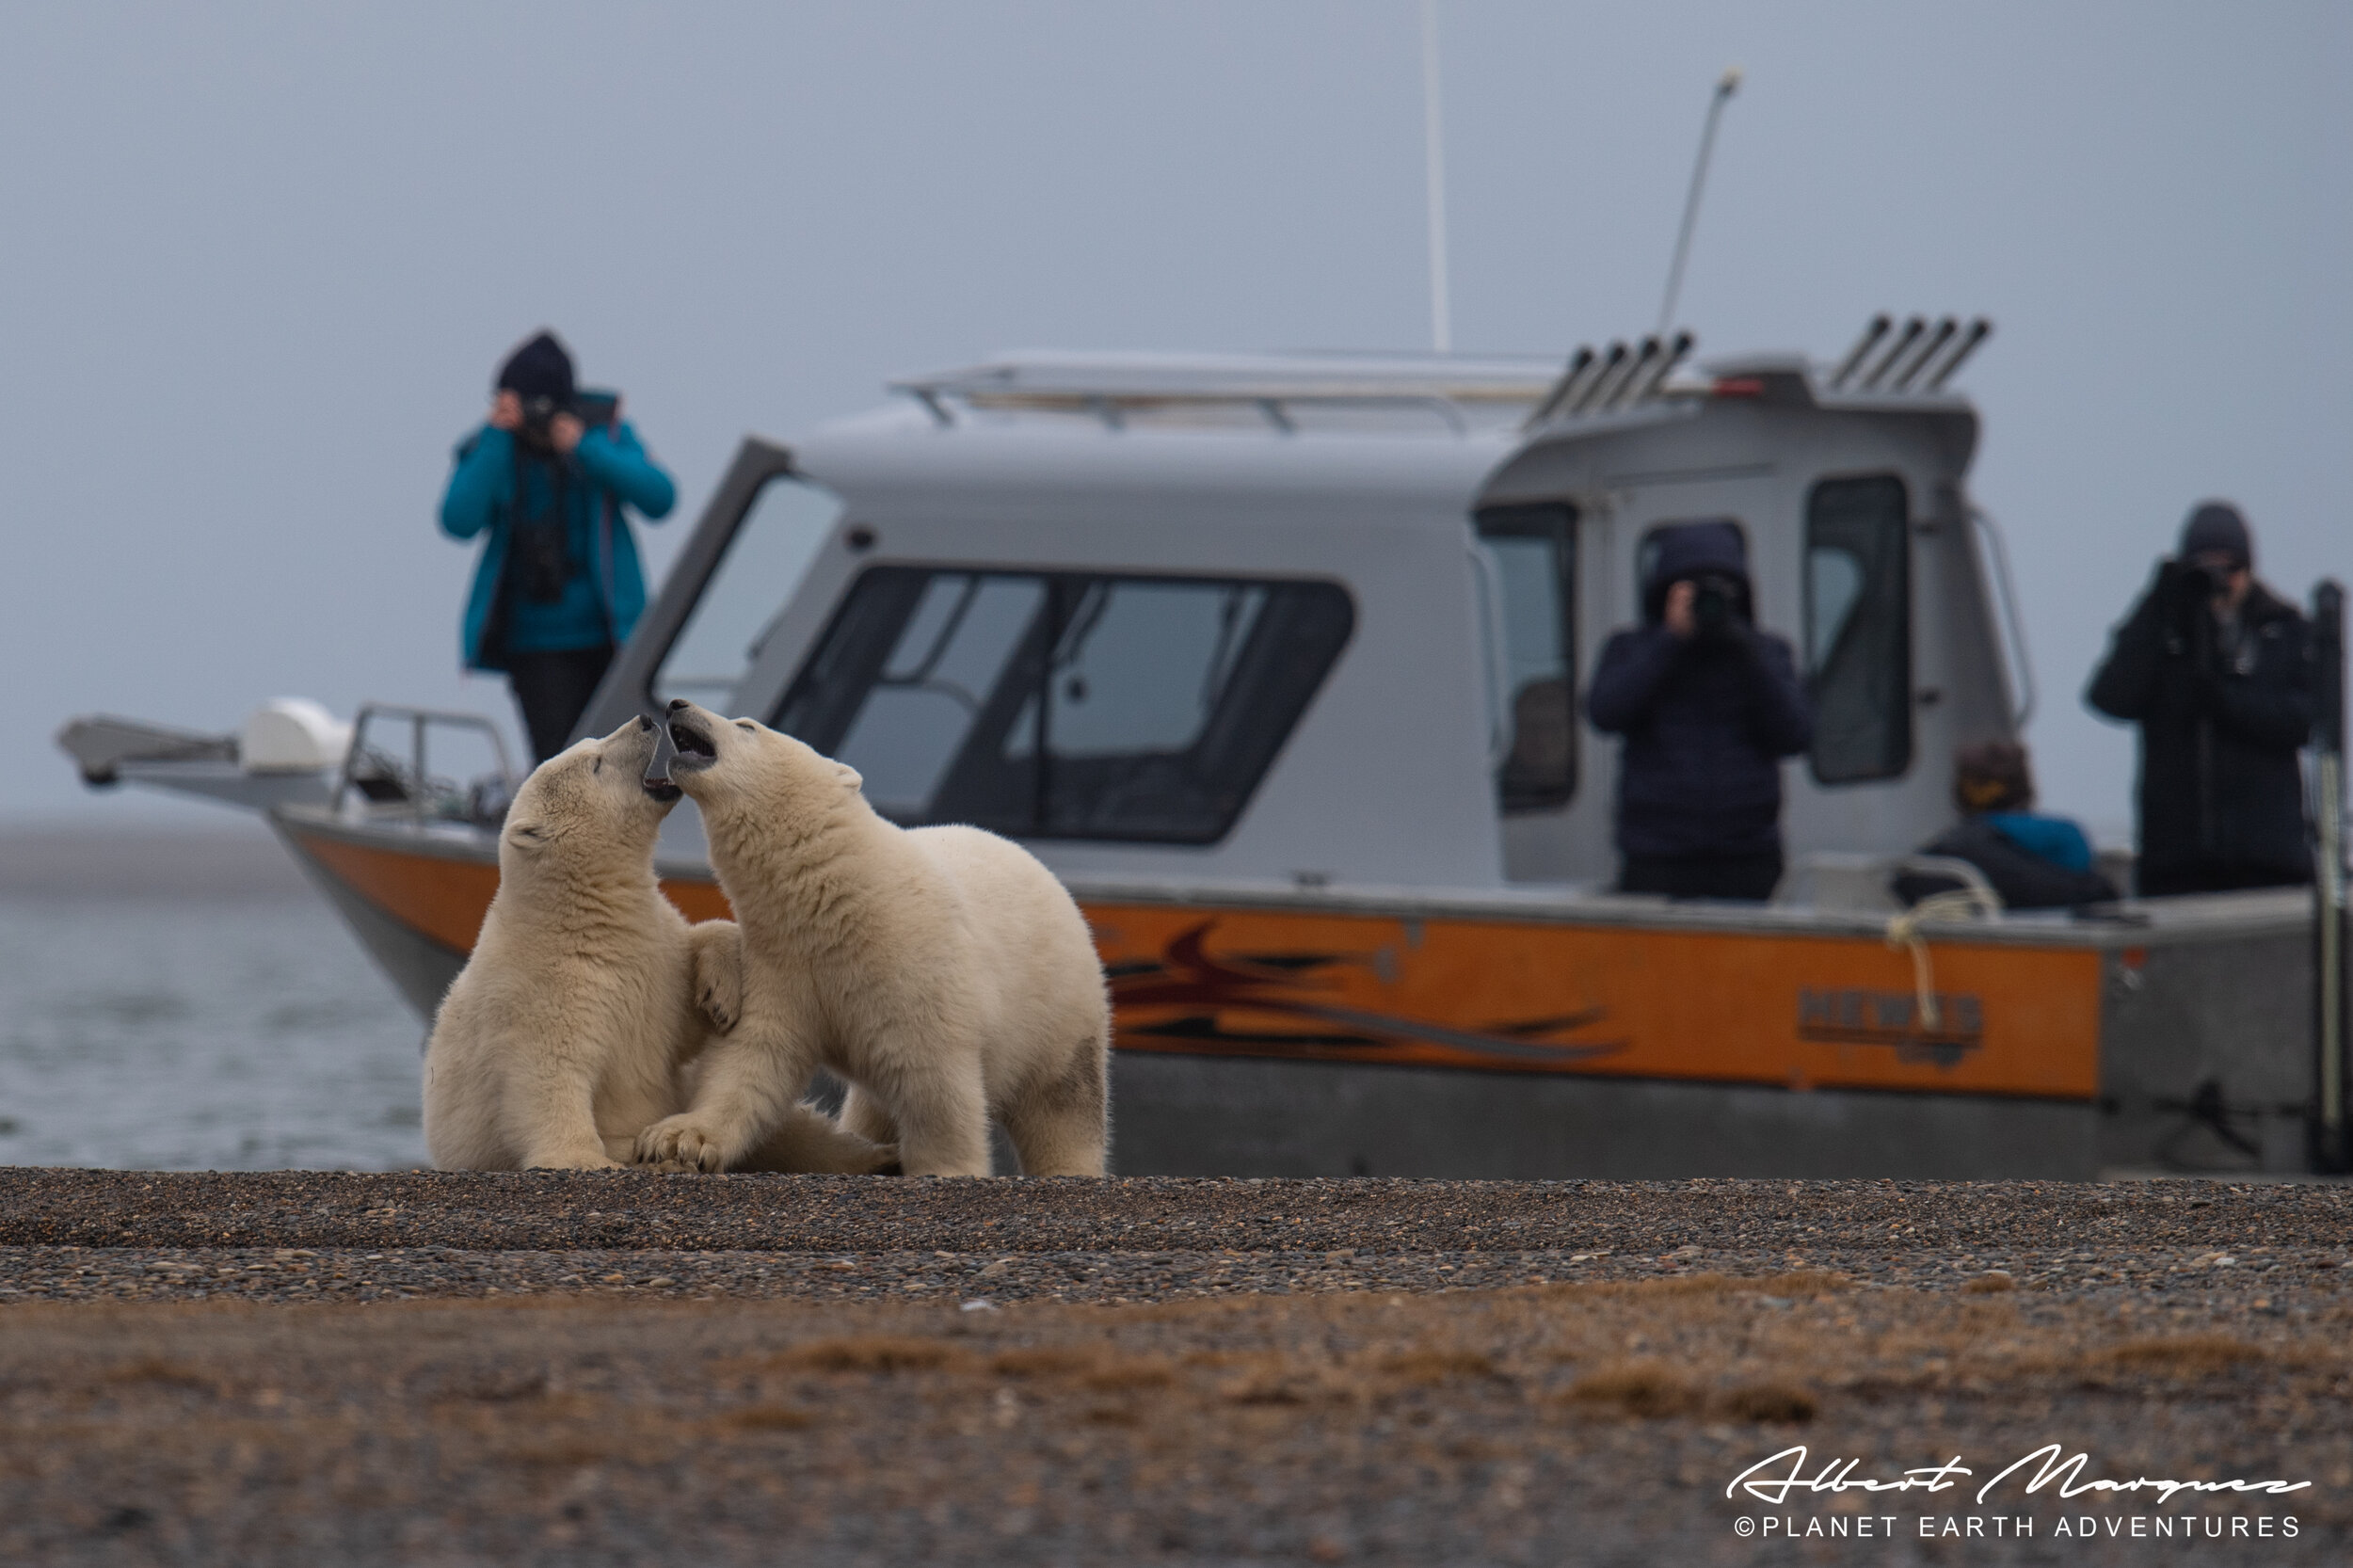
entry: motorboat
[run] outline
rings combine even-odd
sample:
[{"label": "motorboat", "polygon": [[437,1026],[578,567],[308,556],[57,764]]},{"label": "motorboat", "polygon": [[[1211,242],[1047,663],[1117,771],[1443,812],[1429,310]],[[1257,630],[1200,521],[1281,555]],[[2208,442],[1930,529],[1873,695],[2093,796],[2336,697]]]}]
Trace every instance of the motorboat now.
[{"label": "motorboat", "polygon": [[[1115,1004],[1115,1165],[1124,1173],[1586,1177],[1724,1176],[2087,1178],[2121,1169],[2310,1170],[2343,1119],[2343,1039],[2315,1006],[2315,897],[2307,889],[2137,901],[2062,912],[2007,912],[1966,864],[1934,863],[1971,896],[1907,910],[1890,886],[1951,818],[1952,757],[1966,743],[2017,737],[2035,698],[1998,529],[1968,493],[1979,415],[1950,378],[1989,332],[1984,322],[1877,319],[1837,360],[1760,353],[1693,363],[1688,334],[1579,350],[1573,358],[1023,353],[893,383],[883,405],[786,441],[746,439],[580,725],[597,734],[680,696],[776,726],[857,768],[872,806],[899,824],[970,822],[1022,840],[1067,883],[1094,926]],[[1583,722],[1578,694],[1607,634],[1639,617],[1639,582],[1660,528],[1729,520],[1746,537],[1758,620],[1796,647],[1817,715],[1812,750],[1785,768],[1789,872],[1769,904],[1680,902],[1612,892],[1614,743]],[[417,1011],[428,1018],[470,951],[497,882],[496,828],[515,768],[459,779],[436,762],[466,731],[500,744],[488,719],[371,704],[350,723],[281,702],[235,737],[86,718],[60,736],[88,776],[191,791],[261,810]],[[670,819],[659,865],[667,894],[694,920],[726,916],[690,802]]]}]

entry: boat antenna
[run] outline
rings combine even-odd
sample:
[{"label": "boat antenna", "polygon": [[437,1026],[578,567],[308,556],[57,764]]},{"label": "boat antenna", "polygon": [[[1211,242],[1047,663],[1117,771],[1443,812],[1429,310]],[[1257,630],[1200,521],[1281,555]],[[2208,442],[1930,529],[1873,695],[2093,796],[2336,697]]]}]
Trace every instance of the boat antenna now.
[{"label": "boat antenna", "polygon": [[1432,295],[1432,340],[1434,353],[1450,353],[1451,336],[1445,200],[1444,167],[1436,0],[1420,0],[1425,120],[1426,191],[1430,279]]},{"label": "boat antenna", "polygon": [[1657,333],[1663,339],[1671,327],[1683,279],[1690,243],[1721,111],[1741,84],[1743,73],[1737,65],[1728,68],[1719,79],[1709,104],[1668,279]]}]

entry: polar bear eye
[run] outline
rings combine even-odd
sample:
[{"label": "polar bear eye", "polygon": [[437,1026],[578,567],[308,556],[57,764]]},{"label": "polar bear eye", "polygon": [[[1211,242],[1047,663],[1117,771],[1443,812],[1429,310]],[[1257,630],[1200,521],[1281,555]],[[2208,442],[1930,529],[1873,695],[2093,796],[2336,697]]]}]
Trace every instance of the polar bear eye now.
[{"label": "polar bear eye", "polygon": [[601,769],[601,757],[600,756],[594,760],[592,767],[592,774],[597,774],[600,775]]}]

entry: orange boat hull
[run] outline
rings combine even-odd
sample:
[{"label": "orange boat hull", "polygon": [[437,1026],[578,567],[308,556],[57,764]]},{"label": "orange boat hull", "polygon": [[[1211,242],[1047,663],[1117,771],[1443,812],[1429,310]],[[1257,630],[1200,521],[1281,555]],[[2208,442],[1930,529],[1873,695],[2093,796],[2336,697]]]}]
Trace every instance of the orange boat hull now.
[{"label": "orange boat hull", "polygon": [[[1081,900],[1111,979],[1120,1051],[1398,1065],[1482,1072],[2088,1100],[2099,1095],[2103,955],[2096,948],[1977,944],[1937,937],[1931,1008],[1922,1006],[1910,956],[1872,937],[1752,931],[1668,929],[1577,921]],[[294,846],[347,893],[457,961],[471,949],[498,882],[496,865],[476,855],[384,845],[280,822]],[[664,889],[691,920],[726,918],[726,897],[712,882],[674,877]]]}]

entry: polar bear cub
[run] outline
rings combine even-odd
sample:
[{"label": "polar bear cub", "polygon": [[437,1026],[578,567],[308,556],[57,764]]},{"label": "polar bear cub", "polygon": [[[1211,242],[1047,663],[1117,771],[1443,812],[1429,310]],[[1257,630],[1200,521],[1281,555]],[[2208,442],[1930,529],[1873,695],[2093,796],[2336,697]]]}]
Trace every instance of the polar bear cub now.
[{"label": "polar bear cub", "polygon": [[[640,782],[661,732],[642,716],[603,738],[582,741],[536,768],[519,791],[500,834],[500,882],[472,955],[440,1007],[424,1064],[424,1133],[434,1164],[441,1169],[608,1168],[625,1161],[641,1128],[687,1103],[687,1072],[710,1040],[733,1023],[741,994],[739,933],[730,921],[691,925],[659,890],[652,859],[660,826],[679,792],[649,791]],[[744,1149],[741,1165],[806,1170],[877,1170],[895,1157],[796,1107],[763,1146]]]},{"label": "polar bear cub", "polygon": [[851,1085],[840,1117],[844,1128],[877,1142],[895,1141],[906,1175],[988,1175],[990,1118],[1002,1125],[1028,1175],[1104,1175],[1108,1146],[1110,1012],[1101,966],[1082,915],[1055,876],[1018,845],[970,826],[898,827],[864,801],[856,772],[749,719],[727,720],[682,699],[670,703],[671,776],[701,808],[714,869],[744,933],[744,1011],[734,1032],[712,1048],[690,1110],[649,1127],[637,1142],[638,1159],[722,1168],[768,1131],[821,1065]]}]

